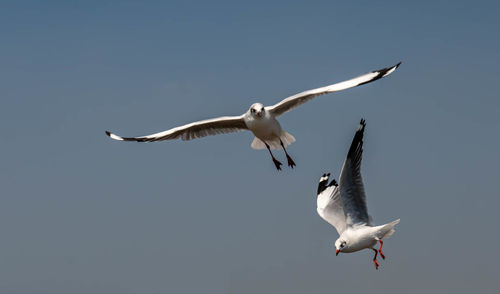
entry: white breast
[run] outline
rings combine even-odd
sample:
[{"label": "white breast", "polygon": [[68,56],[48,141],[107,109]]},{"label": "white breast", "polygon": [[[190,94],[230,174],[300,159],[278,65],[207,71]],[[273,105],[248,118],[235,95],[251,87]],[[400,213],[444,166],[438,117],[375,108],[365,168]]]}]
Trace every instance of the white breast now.
[{"label": "white breast", "polygon": [[377,241],[374,237],[373,231],[374,231],[373,227],[366,226],[362,226],[355,229],[348,229],[342,234],[343,238],[348,240],[348,247],[343,250],[343,252],[355,252],[366,248],[370,248],[375,245]]},{"label": "white breast", "polygon": [[246,124],[250,131],[258,138],[262,140],[274,140],[280,137],[281,133],[281,127],[279,123],[276,119],[272,117],[267,113],[262,119],[256,119],[252,117],[246,118],[245,119]]}]

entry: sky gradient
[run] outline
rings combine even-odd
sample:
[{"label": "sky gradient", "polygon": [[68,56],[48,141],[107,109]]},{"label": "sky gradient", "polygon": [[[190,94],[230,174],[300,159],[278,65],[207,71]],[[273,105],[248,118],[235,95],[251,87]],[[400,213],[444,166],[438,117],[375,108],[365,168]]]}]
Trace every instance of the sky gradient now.
[{"label": "sky gradient", "polygon": [[[500,165],[499,147],[500,103],[496,88],[500,79],[499,3],[495,1],[419,1],[411,4],[398,1],[282,1],[253,1],[239,4],[232,1],[84,1],[2,1],[0,8],[0,150],[0,235],[0,293],[48,293],[118,293],[375,293],[497,293],[499,288],[498,220]],[[402,66],[390,76],[368,85],[318,98],[279,118],[282,127],[298,140],[287,149],[298,167],[277,172],[266,150],[251,150],[252,135],[248,132],[210,137],[187,142],[177,141],[144,144],[112,141],[103,132],[109,130],[125,136],[145,135],[201,119],[244,113],[254,101],[268,106],[296,93],[354,77],[368,71],[392,65],[402,60]],[[401,217],[396,233],[384,243],[385,260],[376,272],[370,250],[335,256],[336,231],[316,214],[316,191],[318,178],[326,171],[337,177],[359,121],[363,117],[367,120],[362,168],[369,211],[378,225]],[[283,152],[276,152],[278,160],[286,162]]]}]

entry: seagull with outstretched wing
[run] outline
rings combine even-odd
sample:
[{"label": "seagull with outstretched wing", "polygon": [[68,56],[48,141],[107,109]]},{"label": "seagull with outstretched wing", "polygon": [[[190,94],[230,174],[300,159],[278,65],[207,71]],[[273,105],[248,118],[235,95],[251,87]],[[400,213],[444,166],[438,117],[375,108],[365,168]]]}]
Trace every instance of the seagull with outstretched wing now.
[{"label": "seagull with outstretched wing", "polygon": [[210,119],[195,122],[150,135],[137,137],[122,137],[107,131],[105,132],[110,138],[121,141],[127,141],[148,142],[179,139],[188,140],[218,134],[249,130],[253,133],[255,137],[251,145],[252,149],[262,149],[267,148],[277,169],[280,170],[282,163],[277,160],[270,150],[282,148],[284,150],[289,166],[293,168],[295,163],[287,152],[285,147],[294,142],[295,138],[290,134],[284,131],[276,118],[288,111],[320,95],[331,93],[366,84],[382,78],[390,74],[397,69],[401,62],[394,66],[372,71],[352,79],[331,85],[307,91],[291,96],[272,106],[265,107],[262,103],[254,103],[246,113],[239,116],[229,116]]},{"label": "seagull with outstretched wing", "polygon": [[[360,168],[361,164],[363,148],[363,135],[366,124],[364,120],[361,120],[344,163],[340,176],[339,184],[334,179],[328,184],[329,173],[323,174],[318,185],[317,208],[318,214],[327,222],[336,228],[339,236],[335,243],[336,251],[337,256],[340,252],[347,253],[352,253],[366,248],[371,249],[375,252],[373,261],[377,270],[379,265],[377,259],[378,252],[384,260],[385,256],[382,252],[383,240],[381,239],[390,237],[394,232],[394,227],[401,221],[398,219],[384,225],[376,226],[372,226],[370,217],[367,212],[366,199]],[[380,246],[378,250],[372,247],[378,242],[380,242]]]}]

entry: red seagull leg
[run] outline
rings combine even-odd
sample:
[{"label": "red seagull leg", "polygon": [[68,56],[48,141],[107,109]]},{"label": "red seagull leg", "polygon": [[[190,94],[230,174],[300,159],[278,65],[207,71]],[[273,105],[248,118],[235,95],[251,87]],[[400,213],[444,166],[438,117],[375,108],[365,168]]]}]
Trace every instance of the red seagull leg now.
[{"label": "red seagull leg", "polygon": [[383,241],[381,240],[379,240],[380,244],[379,250],[378,251],[383,259],[385,259],[385,256],[382,252]]},{"label": "red seagull leg", "polygon": [[379,265],[377,259],[376,260],[377,254],[378,253],[376,249],[372,248],[370,249],[374,250],[375,254],[373,260],[375,266],[378,271],[378,269]]}]

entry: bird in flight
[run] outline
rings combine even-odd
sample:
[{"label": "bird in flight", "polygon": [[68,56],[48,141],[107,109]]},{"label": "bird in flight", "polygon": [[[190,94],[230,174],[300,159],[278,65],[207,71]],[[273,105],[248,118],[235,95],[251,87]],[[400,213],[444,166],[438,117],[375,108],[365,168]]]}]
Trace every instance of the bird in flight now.
[{"label": "bird in flight", "polygon": [[[378,252],[384,260],[385,256],[382,252],[383,238],[388,238],[395,232],[394,227],[401,221],[398,219],[384,225],[376,226],[372,226],[371,219],[367,211],[365,192],[360,171],[363,148],[363,135],[366,124],[364,120],[362,119],[356,132],[344,163],[338,185],[334,178],[328,185],[329,173],[323,175],[320,179],[318,187],[317,206],[317,212],[324,220],[336,228],[339,238],[335,241],[336,255],[341,252],[346,253],[351,253],[365,249],[372,249],[375,253],[373,260],[376,270],[379,266],[377,259]],[[380,244],[378,250],[374,248],[378,241]]]},{"label": "bird in flight", "polygon": [[179,139],[188,140],[218,134],[235,132],[245,130],[249,130],[256,136],[250,146],[254,149],[262,149],[267,148],[270,154],[276,169],[281,170],[282,163],[275,158],[271,149],[283,149],[286,156],[288,165],[292,168],[296,165],[292,158],[288,154],[286,147],[295,141],[294,137],[286,131],[282,130],[281,126],[276,118],[298,106],[320,95],[339,91],[369,83],[384,77],[392,73],[402,63],[400,62],[394,66],[372,71],[349,80],[323,87],[302,92],[289,97],[274,105],[270,106],[265,106],[260,103],[254,103],[246,113],[238,116],[227,116],[204,120],[191,123],[161,132],[139,137],[125,137],[119,136],[108,131],[105,132],[110,138],[121,141],[127,141],[148,142]]}]

